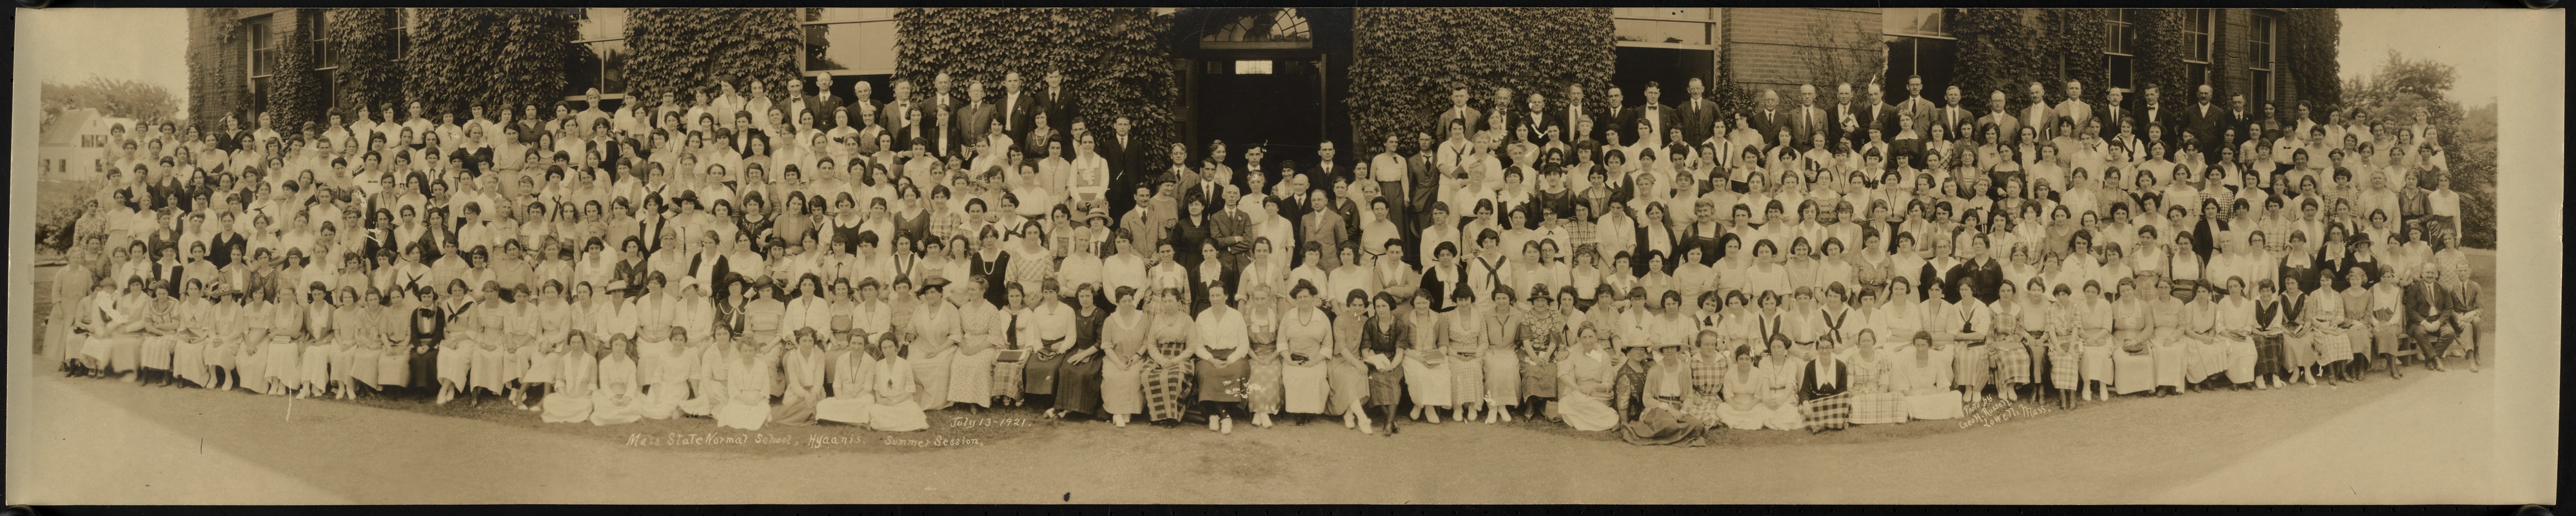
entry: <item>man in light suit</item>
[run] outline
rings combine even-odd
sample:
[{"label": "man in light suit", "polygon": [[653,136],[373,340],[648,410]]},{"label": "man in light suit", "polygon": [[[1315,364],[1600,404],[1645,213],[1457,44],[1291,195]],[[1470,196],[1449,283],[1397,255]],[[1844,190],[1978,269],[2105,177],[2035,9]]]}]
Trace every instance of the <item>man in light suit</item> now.
[{"label": "man in light suit", "polygon": [[1984,126],[1991,125],[1996,127],[2001,142],[2008,146],[2019,143],[2019,129],[2021,125],[2020,119],[2012,115],[2007,106],[2007,96],[2000,90],[1996,90],[1988,98],[1988,114],[1978,119],[1977,130],[1982,131]]},{"label": "man in light suit", "polygon": [[2029,101],[2019,116],[2023,126],[2033,128],[2037,133],[2038,141],[2044,144],[2055,140],[2059,135],[2060,126],[2056,111],[2052,109],[2046,99],[2044,85],[2038,81],[2032,81],[2028,87]]},{"label": "man in light suit", "polygon": [[1688,80],[1686,101],[1675,108],[1679,115],[1677,123],[1683,129],[1685,138],[1691,142],[1702,142],[1716,136],[1713,131],[1720,118],[1717,105],[1705,97],[1705,84],[1702,79],[1694,77]]},{"label": "man in light suit", "polygon": [[[1922,96],[1924,85],[1921,76],[1912,76],[1907,79],[1906,88],[1909,96],[1895,107],[1898,116],[1913,119],[1918,128],[1929,122],[1940,108]],[[1897,120],[1891,119],[1884,123],[1884,135],[1893,139],[1897,134]],[[1955,103],[1955,96],[1951,101]]]},{"label": "man in light suit", "polygon": [[[907,114],[915,111],[913,84],[909,79],[897,77],[892,84],[894,98],[876,111],[878,118],[878,124],[882,126],[885,134],[897,135],[892,139],[893,151],[900,152],[911,149],[911,143],[908,139],[908,125]],[[828,84],[822,82],[818,80],[818,84]],[[817,114],[818,120],[823,115]]]},{"label": "man in light suit", "polygon": [[[2088,126],[2093,122],[2095,114],[2094,108],[2082,100],[2083,86],[2081,82],[2069,80],[2066,84],[2065,93],[2069,99],[2056,105],[2054,113],[2059,116],[2071,119],[2072,125],[2080,131]],[[2079,135],[2059,135],[2069,137],[2074,137]]]},{"label": "man in light suit", "polygon": [[1793,141],[1792,146],[1802,152],[1813,149],[1815,136],[1826,133],[1826,126],[1833,124],[1825,111],[1817,106],[1818,93],[1813,85],[1801,85],[1799,94],[1801,103],[1791,116],[1788,122]]}]

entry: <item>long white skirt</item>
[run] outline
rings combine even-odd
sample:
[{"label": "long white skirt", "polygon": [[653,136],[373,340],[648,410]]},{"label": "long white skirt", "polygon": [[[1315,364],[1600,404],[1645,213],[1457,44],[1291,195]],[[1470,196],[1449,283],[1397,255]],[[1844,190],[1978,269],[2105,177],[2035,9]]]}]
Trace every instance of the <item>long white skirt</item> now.
[{"label": "long white skirt", "polygon": [[1452,405],[1452,375],[1449,369],[1453,364],[1429,365],[1414,357],[1408,357],[1403,360],[1406,385],[1416,407],[1444,407]]},{"label": "long white skirt", "polygon": [[829,397],[819,401],[816,406],[816,419],[854,425],[866,426],[870,424],[870,419],[876,405],[874,396],[868,393],[861,392],[850,395]]},{"label": "long white skirt", "polygon": [[1328,373],[1327,362],[1317,359],[1309,366],[1298,366],[1283,360],[1282,369],[1284,405],[1285,412],[1311,414],[1324,413],[1330,393],[1326,378]]},{"label": "long white skirt", "polygon": [[1919,395],[1905,396],[1903,401],[1907,417],[1918,420],[1938,420],[1955,419],[1964,415],[1962,400],[1958,391],[1945,390]]}]

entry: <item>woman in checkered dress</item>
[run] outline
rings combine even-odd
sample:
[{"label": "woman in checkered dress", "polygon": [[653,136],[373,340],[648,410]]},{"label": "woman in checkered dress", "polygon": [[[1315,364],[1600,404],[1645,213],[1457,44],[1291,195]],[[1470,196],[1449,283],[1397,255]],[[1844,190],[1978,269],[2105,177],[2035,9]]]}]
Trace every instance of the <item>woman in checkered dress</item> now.
[{"label": "woman in checkered dress", "polygon": [[1906,419],[1902,395],[1894,390],[1895,368],[1892,358],[1882,352],[1875,331],[1862,328],[1851,340],[1853,351],[1850,359],[1844,361],[1851,383],[1847,391],[1851,424],[1866,424],[1904,423]]},{"label": "woman in checkered dress", "polygon": [[1152,313],[1152,322],[1146,336],[1153,345],[1147,353],[1143,387],[1145,408],[1150,422],[1168,426],[1180,423],[1188,405],[1196,401],[1192,390],[1193,368],[1189,351],[1189,342],[1193,326],[1192,319],[1185,311],[1188,306],[1187,295],[1177,289],[1165,289],[1146,303]]},{"label": "woman in checkered dress", "polygon": [[[1716,331],[1704,329],[1696,334],[1696,345],[1688,356],[1689,370],[1688,384],[1684,391],[1682,409],[1684,416],[1711,428],[1723,426],[1724,389],[1728,370],[1733,360],[1723,343],[1724,339]],[[1712,298],[1714,293],[1703,295],[1704,299]]]},{"label": "woman in checkered dress", "polygon": [[2032,308],[2024,304],[2020,290],[2012,281],[1998,283],[1998,299],[1990,307],[1994,329],[1988,342],[1988,359],[1994,368],[1993,379],[1998,396],[2007,401],[2017,399],[2017,386],[2031,382],[2029,346],[2036,344],[2028,333],[2029,329],[2023,324],[2025,311]]},{"label": "woman in checkered dress", "polygon": [[2067,285],[2059,284],[2052,292],[2055,298],[2047,320],[2043,327],[2047,336],[2043,339],[2049,363],[2048,371],[2050,383],[2060,397],[2060,406],[2073,408],[2076,392],[2082,388],[2084,305]]}]

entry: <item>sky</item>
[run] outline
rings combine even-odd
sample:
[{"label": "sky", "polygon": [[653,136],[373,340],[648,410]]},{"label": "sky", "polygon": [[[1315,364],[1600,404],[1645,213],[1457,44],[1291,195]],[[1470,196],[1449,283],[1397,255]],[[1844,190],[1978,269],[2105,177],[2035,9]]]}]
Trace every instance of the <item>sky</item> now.
[{"label": "sky", "polygon": [[[186,42],[186,12],[179,9],[18,9],[20,77],[36,77],[45,82],[78,83],[92,75],[157,84],[169,89],[184,105],[187,99]],[[2459,74],[2452,97],[2470,106],[2492,101],[2498,89],[2493,62],[2483,58],[2505,44],[2493,32],[2474,30],[2484,18],[2519,14],[2512,10],[2381,10],[2349,9],[2343,11],[2339,66],[2346,77],[2366,77],[2385,63],[2388,50],[2395,49],[2412,58],[2437,60],[2457,67]]]},{"label": "sky", "polygon": [[186,11],[179,9],[103,9],[99,8],[17,9],[17,53],[21,78],[35,77],[43,82],[74,84],[85,82],[92,75],[113,79],[135,80],[168,88],[183,109],[188,98],[188,78],[185,60],[187,35]]},{"label": "sky", "polygon": [[2348,78],[2367,77],[2386,64],[2389,50],[2397,50],[2410,59],[2429,59],[2454,66],[2458,74],[2450,97],[2467,107],[2493,102],[2498,93],[2500,71],[2490,56],[2510,44],[2494,32],[2475,30],[2480,23],[2497,17],[2524,14],[2518,10],[2477,9],[2471,10],[2346,9],[2340,12],[2341,26],[2339,60],[2342,75]]}]

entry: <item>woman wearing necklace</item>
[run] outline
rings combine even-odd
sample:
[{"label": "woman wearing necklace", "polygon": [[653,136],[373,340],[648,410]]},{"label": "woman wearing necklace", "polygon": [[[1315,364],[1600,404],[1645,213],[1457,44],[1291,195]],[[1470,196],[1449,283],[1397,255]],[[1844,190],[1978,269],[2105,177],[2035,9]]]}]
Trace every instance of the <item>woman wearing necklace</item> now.
[{"label": "woman wearing necklace", "polygon": [[[1000,232],[991,228],[985,228],[978,233],[978,239],[967,261],[970,268],[970,275],[977,280],[966,293],[982,298],[992,308],[1008,306],[1008,294],[1004,284],[1012,261],[1012,253],[1003,249]],[[960,308],[966,308],[960,300]]]},{"label": "woman wearing necklace", "polygon": [[[998,393],[993,382],[995,362],[1006,339],[1008,317],[999,305],[982,302],[984,292],[1001,292],[1007,300],[1007,290],[988,286],[989,277],[980,274],[971,276],[966,288],[949,293],[950,302],[957,307],[957,346],[948,371],[949,379],[946,386],[947,402],[969,405],[970,413],[991,406]],[[985,238],[989,243],[994,238],[989,235]]]},{"label": "woman wearing necklace", "polygon": [[1321,308],[1316,297],[1317,288],[1311,281],[1299,280],[1290,290],[1291,301],[1277,322],[1279,346],[1284,358],[1281,382],[1284,411],[1301,415],[1301,420],[1309,414],[1330,413],[1331,386],[1328,382],[1329,370],[1336,352],[1336,329],[1332,320]]},{"label": "woman wearing necklace", "polygon": [[1274,282],[1265,281],[1246,285],[1247,295],[1242,298],[1240,312],[1249,344],[1243,351],[1245,361],[1249,363],[1248,374],[1243,385],[1243,397],[1247,411],[1252,415],[1252,425],[1265,428],[1272,427],[1271,415],[1279,412],[1282,403],[1283,353],[1278,342],[1282,311],[1277,305],[1271,286]]},{"label": "woman wearing necklace", "polygon": [[[1146,310],[1146,299],[1161,297],[1143,295],[1132,287],[1119,287],[1114,296],[1113,311],[1097,324],[1099,395],[1100,410],[1111,417],[1115,425],[1123,428],[1134,415],[1144,411],[1144,374],[1152,366],[1144,355],[1151,344],[1148,332],[1153,329],[1153,320]],[[1086,320],[1097,316],[1085,313]],[[1086,312],[1097,311],[1086,307]]]}]

